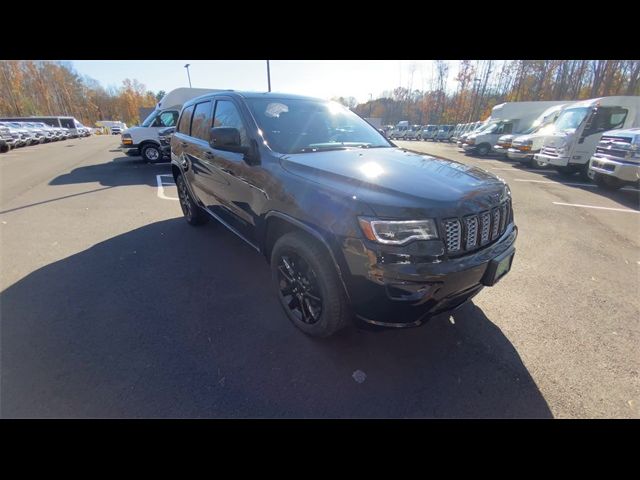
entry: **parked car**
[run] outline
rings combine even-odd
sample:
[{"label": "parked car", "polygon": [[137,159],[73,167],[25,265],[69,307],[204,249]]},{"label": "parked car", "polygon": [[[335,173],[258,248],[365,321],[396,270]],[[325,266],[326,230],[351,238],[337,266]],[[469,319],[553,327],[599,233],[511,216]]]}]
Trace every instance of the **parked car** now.
[{"label": "parked car", "polygon": [[14,148],[15,144],[15,139],[11,132],[9,128],[4,126],[0,126],[0,140],[3,142],[0,146],[0,151],[3,153],[8,151],[13,148]]},{"label": "parked car", "polygon": [[[265,257],[270,264],[273,288],[286,315],[305,334],[322,337],[334,334],[353,320],[381,327],[417,327],[433,315],[459,307],[487,286],[492,286],[509,271],[514,257],[517,228],[514,224],[510,189],[502,179],[476,167],[398,149],[366,121],[336,102],[278,93],[246,93],[229,91],[204,95],[185,103],[171,142],[171,166],[184,216],[189,225],[200,225],[213,217]],[[224,252],[202,251],[202,255],[224,255]]]},{"label": "parked car", "polygon": [[432,140],[434,140],[438,130],[438,125],[427,125],[422,131],[421,135],[421,139],[425,141]]},{"label": "parked car", "polygon": [[639,186],[640,182],[640,128],[631,128],[608,131],[603,134],[594,154],[590,159],[589,170],[589,175],[599,187],[610,190],[616,190],[627,185]]},{"label": "parked car", "polygon": [[160,144],[161,158],[162,159],[170,158],[171,150],[171,136],[175,133],[176,127],[169,127],[158,132],[158,136]]},{"label": "parked car", "polygon": [[420,125],[414,125],[410,127],[410,128],[406,133],[404,139],[407,140],[421,140],[422,128]]},{"label": "parked car", "polygon": [[451,137],[452,137],[455,126],[453,125],[441,125],[438,129],[433,141],[446,142],[450,142]]},{"label": "parked car", "polygon": [[110,128],[112,136],[113,135],[118,135],[122,133],[122,130],[120,126],[113,126]]},{"label": "parked car", "polygon": [[14,127],[8,122],[0,122],[0,127],[4,127],[4,128],[8,129],[9,133],[13,139],[13,148],[21,147],[26,145],[26,138],[27,138],[26,134],[21,132],[21,131]]}]

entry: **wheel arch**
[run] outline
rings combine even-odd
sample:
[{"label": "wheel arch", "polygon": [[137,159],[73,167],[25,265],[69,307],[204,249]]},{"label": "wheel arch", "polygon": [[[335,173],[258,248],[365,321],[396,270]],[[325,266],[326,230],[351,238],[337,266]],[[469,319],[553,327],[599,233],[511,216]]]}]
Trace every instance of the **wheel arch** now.
[{"label": "wheel arch", "polygon": [[323,235],[311,226],[295,218],[281,212],[275,211],[269,211],[265,216],[262,240],[260,243],[261,250],[267,261],[270,261],[271,252],[278,238],[287,233],[298,231],[304,232],[318,241],[329,254],[331,260],[347,298],[350,298],[349,293],[344,280],[341,268],[337,260],[333,250]]}]

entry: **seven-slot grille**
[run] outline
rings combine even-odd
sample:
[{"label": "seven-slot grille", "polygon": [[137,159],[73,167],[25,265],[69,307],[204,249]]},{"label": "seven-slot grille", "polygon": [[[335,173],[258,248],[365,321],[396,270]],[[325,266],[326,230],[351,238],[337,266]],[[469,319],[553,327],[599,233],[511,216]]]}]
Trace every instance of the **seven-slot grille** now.
[{"label": "seven-slot grille", "polygon": [[447,250],[449,254],[457,254],[467,251],[475,250],[495,240],[501,236],[511,221],[512,213],[510,199],[501,205],[490,210],[482,212],[476,215],[467,216],[461,219],[455,218],[451,218],[443,220],[443,224],[444,238]]}]

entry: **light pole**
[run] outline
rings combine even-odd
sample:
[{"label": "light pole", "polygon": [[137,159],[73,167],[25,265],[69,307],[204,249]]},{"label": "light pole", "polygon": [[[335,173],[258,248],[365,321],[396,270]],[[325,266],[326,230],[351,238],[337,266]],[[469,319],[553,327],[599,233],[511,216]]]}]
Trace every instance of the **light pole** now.
[{"label": "light pole", "polygon": [[370,97],[369,102],[370,106],[369,111],[369,116],[371,119],[372,111],[372,93],[369,94]]},{"label": "light pole", "polygon": [[268,87],[268,92],[271,92],[270,72],[270,65],[269,60],[266,60],[267,66]]},{"label": "light pole", "polygon": [[189,69],[190,64],[187,64],[183,67],[186,68],[188,76],[190,88],[192,87],[191,82],[190,76]]}]

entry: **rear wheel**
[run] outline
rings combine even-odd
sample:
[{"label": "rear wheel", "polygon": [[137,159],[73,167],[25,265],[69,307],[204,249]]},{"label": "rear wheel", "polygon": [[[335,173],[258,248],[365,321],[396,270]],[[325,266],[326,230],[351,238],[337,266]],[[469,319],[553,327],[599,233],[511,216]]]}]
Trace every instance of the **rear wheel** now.
[{"label": "rear wheel", "polygon": [[200,207],[197,204],[193,199],[188,189],[183,176],[179,175],[176,180],[176,183],[180,205],[186,220],[190,225],[196,226],[201,225],[207,222],[209,217],[205,211]]},{"label": "rear wheel", "polygon": [[290,321],[307,335],[318,337],[329,337],[348,325],[351,315],[346,296],[335,269],[324,247],[311,237],[301,232],[291,232],[278,239],[273,248],[270,261],[272,274],[272,280],[276,288],[279,301]]}]

